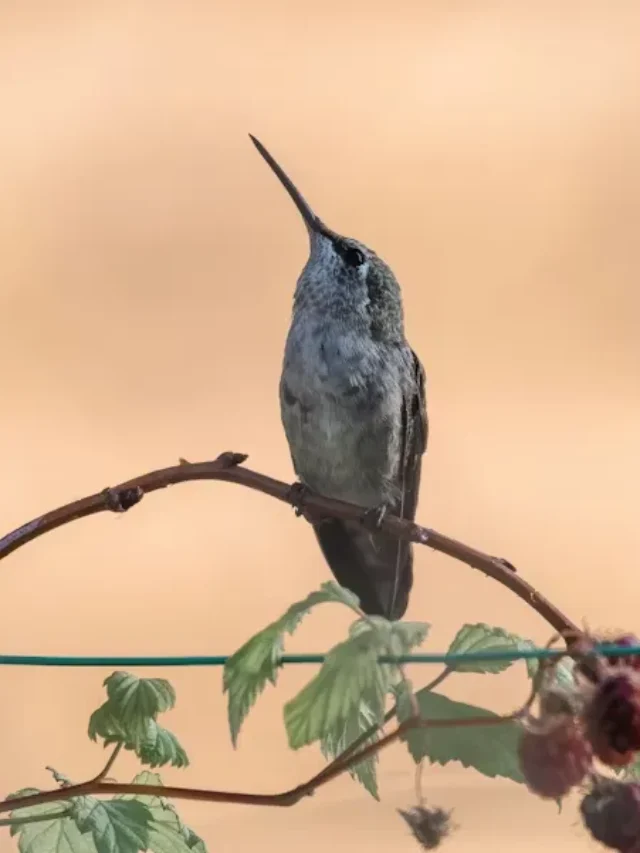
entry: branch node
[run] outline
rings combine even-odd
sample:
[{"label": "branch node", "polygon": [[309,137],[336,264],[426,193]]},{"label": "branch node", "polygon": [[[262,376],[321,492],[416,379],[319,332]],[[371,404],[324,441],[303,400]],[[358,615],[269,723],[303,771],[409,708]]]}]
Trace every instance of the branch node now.
[{"label": "branch node", "polygon": [[248,454],[239,453],[230,451],[227,451],[220,454],[215,461],[223,468],[229,468],[238,466],[245,462],[248,458]]},{"label": "branch node", "polygon": [[140,502],[144,495],[144,490],[138,486],[136,487],[116,490],[110,487],[105,488],[101,493],[105,503],[106,508],[110,511],[118,513],[125,512]]},{"label": "branch node", "polygon": [[517,573],[517,569],[511,562],[504,558],[494,557],[494,560],[499,564],[515,574]]}]

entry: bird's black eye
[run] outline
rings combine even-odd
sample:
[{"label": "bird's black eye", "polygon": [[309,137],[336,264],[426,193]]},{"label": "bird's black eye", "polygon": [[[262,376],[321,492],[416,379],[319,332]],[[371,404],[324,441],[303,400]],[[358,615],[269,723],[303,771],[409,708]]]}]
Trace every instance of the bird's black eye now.
[{"label": "bird's black eye", "polygon": [[353,247],[349,247],[345,249],[343,256],[345,263],[350,266],[356,268],[362,265],[365,260],[363,253],[358,249]]}]

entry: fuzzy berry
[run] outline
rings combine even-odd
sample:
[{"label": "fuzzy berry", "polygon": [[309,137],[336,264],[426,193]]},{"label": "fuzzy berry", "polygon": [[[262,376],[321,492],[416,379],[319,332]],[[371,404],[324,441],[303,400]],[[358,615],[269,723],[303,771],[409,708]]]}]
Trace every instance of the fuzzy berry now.
[{"label": "fuzzy berry", "polygon": [[633,759],[633,753],[640,748],[640,683],[634,672],[623,672],[607,677],[596,689],[594,695],[585,712],[586,732],[594,753],[601,761],[611,766],[624,766]]},{"label": "fuzzy berry", "polygon": [[556,799],[561,798],[582,781],[589,770],[592,762],[592,750],[581,729],[570,716],[559,720],[555,726],[547,731],[541,732],[523,730],[519,745],[519,756],[520,766],[528,788],[540,797]]},{"label": "fuzzy berry", "polygon": [[[640,655],[635,654],[623,656],[611,655],[606,657],[611,666],[621,665],[630,667],[635,670],[640,671]],[[609,642],[613,645],[627,648],[640,646],[640,639],[631,633],[617,637]]]},{"label": "fuzzy berry", "polygon": [[640,783],[624,783],[610,779],[600,779],[594,785],[592,789],[583,799],[580,805],[582,820],[594,839],[609,848],[624,853],[640,853]]}]

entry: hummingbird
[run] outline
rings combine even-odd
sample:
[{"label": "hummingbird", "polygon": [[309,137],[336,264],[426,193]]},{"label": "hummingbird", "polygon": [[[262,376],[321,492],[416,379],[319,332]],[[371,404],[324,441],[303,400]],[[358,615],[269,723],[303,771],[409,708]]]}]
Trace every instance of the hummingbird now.
[{"label": "hummingbird", "polygon": [[366,510],[364,522],[329,518],[312,523],[321,551],[338,584],[354,592],[364,613],[398,621],[404,616],[413,584],[413,544],[399,540],[381,530],[382,519],[389,512],[404,519],[415,520],[423,455],[426,451],[428,434],[424,367],[405,338],[403,305],[399,286],[389,266],[368,246],[331,230],[313,211],[289,177],[257,138],[249,136],[296,206],[307,228],[310,253],[296,284],[279,388],[281,418],[295,472],[301,488],[328,497],[360,505]]}]

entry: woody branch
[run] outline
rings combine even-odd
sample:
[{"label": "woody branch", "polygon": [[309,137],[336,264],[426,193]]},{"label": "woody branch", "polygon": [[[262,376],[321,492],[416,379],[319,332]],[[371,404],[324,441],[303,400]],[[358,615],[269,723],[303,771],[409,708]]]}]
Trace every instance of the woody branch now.
[{"label": "woody branch", "polygon": [[[53,510],[30,521],[0,539],[0,560],[34,539],[70,522],[101,512],[125,512],[137,504],[145,494],[180,483],[198,480],[210,480],[230,482],[256,490],[296,507],[312,522],[328,517],[365,521],[367,512],[365,508],[300,490],[291,485],[243,467],[247,455],[227,451],[211,462],[191,463],[181,460],[179,465],[150,472]],[[136,794],[205,801],[282,807],[294,805],[320,787],[346,772],[349,768],[401,738],[414,728],[499,725],[518,717],[532,700],[531,696],[523,709],[502,717],[455,720],[425,720],[414,714],[377,741],[363,747],[369,733],[351,745],[330,764],[306,782],[288,791],[274,794],[264,794],[208,790],[179,787],[129,784],[103,781],[120,749],[115,751],[102,771],[94,778],[82,783],[0,802],[0,813],[38,804],[71,799],[82,795]],[[381,522],[381,529],[398,538],[427,546],[463,562],[510,589],[544,618],[566,641],[569,648],[581,633],[569,619],[521,577],[508,561],[484,553],[433,530],[388,514]]]},{"label": "woody branch", "polygon": [[[249,469],[242,464],[248,457],[244,454],[225,452],[213,461],[190,463],[183,460],[178,465],[150,472],[60,507],[30,521],[0,538],[0,560],[34,539],[68,523],[102,512],[124,512],[136,505],[147,494],[172,485],[200,480],[222,481],[250,488],[301,509],[308,520],[315,521],[330,517],[365,522],[366,508],[307,492],[302,493],[294,486]],[[381,522],[381,529],[395,537],[429,547],[469,565],[508,588],[539,614],[551,627],[568,641],[581,633],[575,624],[547,599],[521,577],[507,560],[489,555],[434,530],[388,514]]]}]

